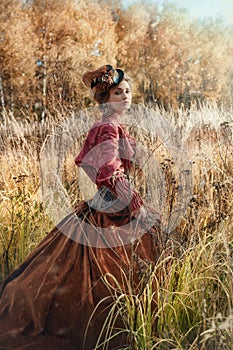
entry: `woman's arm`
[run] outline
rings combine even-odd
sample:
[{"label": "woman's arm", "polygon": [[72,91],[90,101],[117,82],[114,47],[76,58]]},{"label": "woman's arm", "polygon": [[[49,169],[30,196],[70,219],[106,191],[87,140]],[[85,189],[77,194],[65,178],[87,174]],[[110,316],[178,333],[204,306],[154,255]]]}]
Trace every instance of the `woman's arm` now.
[{"label": "woman's arm", "polygon": [[127,205],[131,206],[131,210],[134,211],[138,209],[143,205],[143,201],[137,192],[133,190],[132,185],[126,175],[124,167],[121,159],[119,153],[119,131],[118,124],[103,124],[100,128],[98,135],[98,142],[97,146],[98,151],[96,157],[101,155],[101,160],[98,165],[98,169],[96,169],[96,183],[98,188],[104,185],[110,189],[117,197],[119,199]]}]

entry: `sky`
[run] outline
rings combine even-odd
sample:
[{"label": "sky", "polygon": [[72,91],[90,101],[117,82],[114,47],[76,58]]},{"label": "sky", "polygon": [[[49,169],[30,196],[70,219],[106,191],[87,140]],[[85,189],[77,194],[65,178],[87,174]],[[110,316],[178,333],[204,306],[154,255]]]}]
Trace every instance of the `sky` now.
[{"label": "sky", "polygon": [[[233,0],[170,0],[169,2],[175,3],[178,7],[182,8],[186,8],[191,17],[205,19],[203,18],[210,17],[214,18],[221,17],[225,23],[233,25]],[[126,5],[130,4],[134,2],[134,0],[123,0],[123,3]],[[161,4],[163,3],[163,0],[154,0],[156,3]]]}]

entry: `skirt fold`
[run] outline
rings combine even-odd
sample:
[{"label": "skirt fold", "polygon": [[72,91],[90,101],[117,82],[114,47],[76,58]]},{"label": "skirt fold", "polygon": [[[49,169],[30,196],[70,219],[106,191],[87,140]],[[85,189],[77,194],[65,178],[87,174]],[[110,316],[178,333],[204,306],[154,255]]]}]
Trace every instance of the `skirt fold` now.
[{"label": "skirt fold", "polygon": [[[131,242],[127,237],[130,233],[128,229],[131,219],[130,213],[126,210],[112,214],[100,212],[89,207],[88,203],[83,201],[76,209],[74,214],[70,214],[57,225],[25,260],[2,284],[0,304],[0,350],[16,349],[25,350],[93,350],[114,302],[114,291],[121,290],[126,293],[130,283],[135,292],[140,288],[141,279],[140,270],[143,263],[155,263],[161,253],[162,248],[159,228],[151,227],[149,231],[141,234]],[[127,343],[127,334],[113,337],[106,349],[119,349]],[[124,320],[120,316],[116,319],[115,328],[115,334],[125,327]],[[107,334],[103,332],[102,341]]]}]

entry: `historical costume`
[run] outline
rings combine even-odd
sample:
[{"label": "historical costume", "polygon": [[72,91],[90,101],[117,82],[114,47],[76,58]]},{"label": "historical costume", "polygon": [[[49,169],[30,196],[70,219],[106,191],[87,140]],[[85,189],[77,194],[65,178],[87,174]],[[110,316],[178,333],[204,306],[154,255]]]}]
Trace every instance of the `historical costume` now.
[{"label": "historical costume", "polygon": [[[132,293],[137,293],[142,286],[148,264],[155,264],[163,248],[161,232],[155,218],[153,226],[148,219],[140,195],[132,188],[129,173],[135,152],[136,142],[123,127],[118,114],[103,109],[102,120],[96,122],[90,130],[81,151],[75,160],[76,164],[82,167],[97,186],[97,192],[94,198],[80,203],[73,213],[67,216],[53,229],[27,258],[4,282],[1,289],[0,310],[0,349],[61,350],[92,350],[110,335],[107,349],[119,349],[128,343],[128,337],[124,317],[120,312],[114,322],[110,333],[104,330],[109,313],[117,296],[122,291],[127,294],[130,288]],[[114,70],[111,66],[104,66],[97,77],[87,80],[93,87],[103,84],[104,78],[111,79],[110,72],[114,73],[116,79],[106,83],[111,87],[120,85],[124,78],[123,70]],[[151,210],[150,217],[156,217],[156,213]]]}]

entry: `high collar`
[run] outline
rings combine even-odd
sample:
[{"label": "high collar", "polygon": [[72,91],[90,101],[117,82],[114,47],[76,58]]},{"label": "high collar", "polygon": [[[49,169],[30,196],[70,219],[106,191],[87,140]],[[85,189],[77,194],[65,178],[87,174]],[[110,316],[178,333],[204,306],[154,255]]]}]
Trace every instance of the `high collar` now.
[{"label": "high collar", "polygon": [[104,114],[102,116],[102,122],[115,122],[120,123],[121,121],[121,117],[116,113],[110,115]]}]

